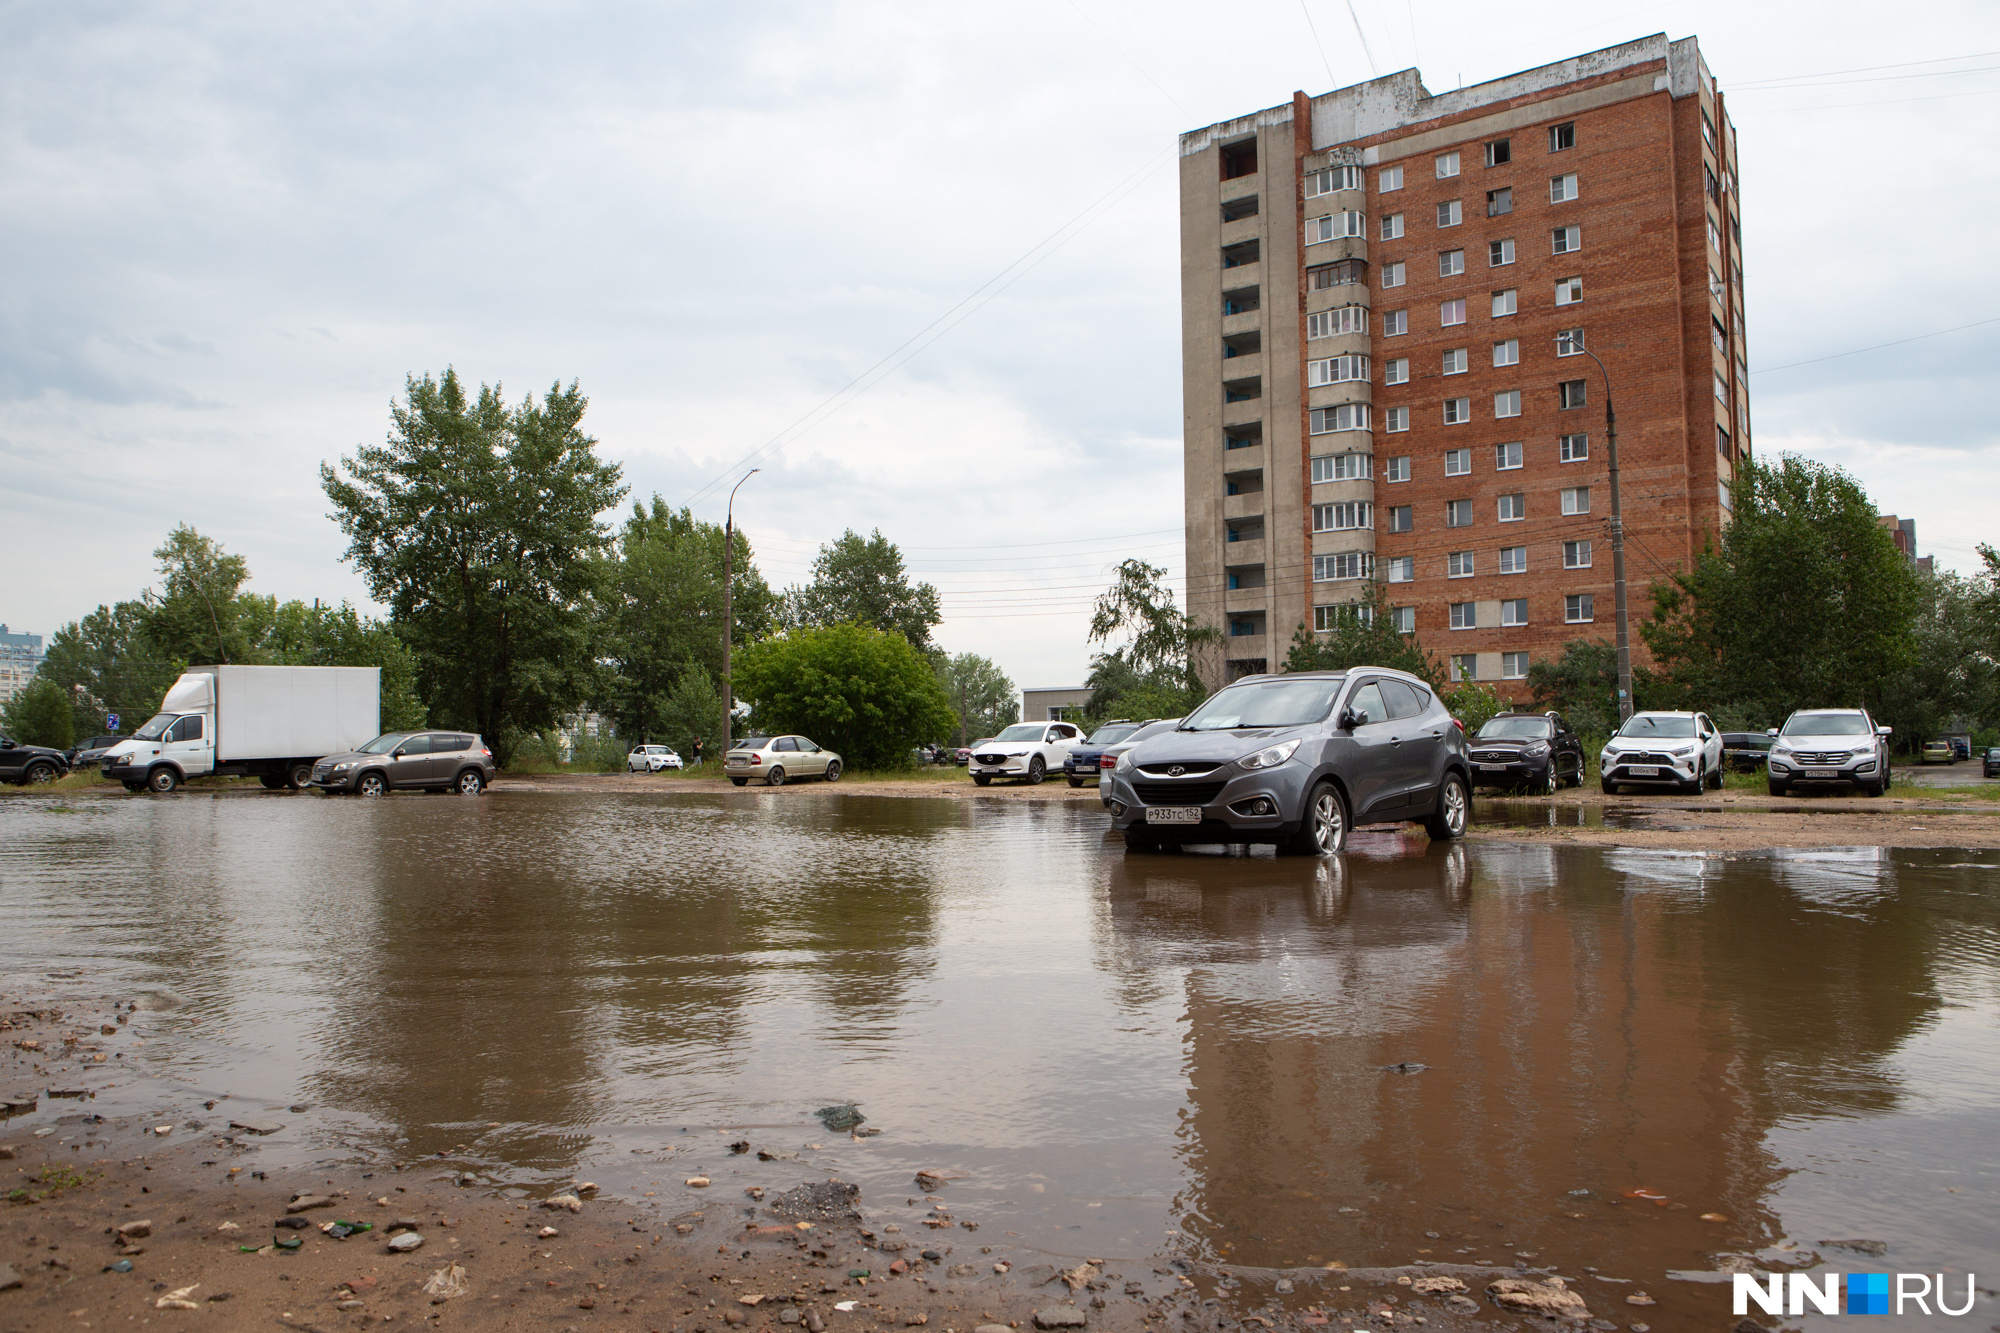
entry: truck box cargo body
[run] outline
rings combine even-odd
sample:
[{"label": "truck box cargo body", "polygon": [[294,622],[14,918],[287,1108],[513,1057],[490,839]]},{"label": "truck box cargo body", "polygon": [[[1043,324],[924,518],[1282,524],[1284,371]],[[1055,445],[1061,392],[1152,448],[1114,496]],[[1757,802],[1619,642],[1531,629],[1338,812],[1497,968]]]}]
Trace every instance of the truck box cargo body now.
[{"label": "truck box cargo body", "polygon": [[134,788],[149,784],[157,791],[171,791],[183,779],[203,774],[259,776],[267,786],[307,786],[314,763],[323,756],[355,749],[380,733],[380,670],[374,667],[224,666],[191,667],[168,691],[159,714],[129,740],[113,748],[103,759],[104,775]]}]

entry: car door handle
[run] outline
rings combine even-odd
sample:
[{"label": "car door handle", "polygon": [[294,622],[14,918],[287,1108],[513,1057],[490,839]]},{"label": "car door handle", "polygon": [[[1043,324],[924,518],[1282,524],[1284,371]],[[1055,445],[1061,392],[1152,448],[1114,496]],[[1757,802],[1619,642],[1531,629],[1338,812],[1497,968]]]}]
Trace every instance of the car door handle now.
[{"label": "car door handle", "polygon": [[1394,746],[1399,746],[1401,742],[1399,737],[1392,736],[1390,742]]}]

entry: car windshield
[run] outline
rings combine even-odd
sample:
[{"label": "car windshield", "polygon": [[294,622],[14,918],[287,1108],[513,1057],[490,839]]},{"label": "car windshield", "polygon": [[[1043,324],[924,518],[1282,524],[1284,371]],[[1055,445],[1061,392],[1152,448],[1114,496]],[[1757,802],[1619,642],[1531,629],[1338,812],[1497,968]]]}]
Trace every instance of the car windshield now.
[{"label": "car windshield", "polygon": [[409,738],[409,733],[391,733],[382,735],[360,747],[358,752],[369,754],[381,754],[390,753]]},{"label": "car windshield", "polygon": [[1018,724],[1006,728],[992,739],[1003,742],[1041,741],[1045,728],[1040,724]]},{"label": "car windshield", "polygon": [[1645,740],[1692,738],[1695,734],[1694,719],[1687,717],[1637,715],[1627,720],[1618,733],[1621,737]]},{"label": "car windshield", "polygon": [[1546,739],[1550,733],[1550,723],[1546,718],[1513,716],[1515,717],[1495,717],[1483,725],[1474,738],[1484,740],[1509,739]]},{"label": "car windshield", "polygon": [[178,715],[163,713],[152,718],[144,726],[134,733],[133,739],[149,741],[161,740],[168,729],[177,719]]},{"label": "car windshield", "polygon": [[1142,729],[1142,724],[1134,723],[1118,723],[1102,726],[1089,737],[1088,744],[1099,745],[1110,745],[1126,740]]},{"label": "car windshield", "polygon": [[1164,720],[1146,725],[1126,739],[1128,744],[1134,744],[1175,729],[1180,725],[1181,718]]},{"label": "car windshield", "polygon": [[1232,686],[1218,693],[1191,714],[1182,725],[1181,730],[1198,731],[1249,728],[1279,728],[1319,722],[1326,717],[1345,677],[1282,678]]},{"label": "car windshield", "polygon": [[1864,736],[1870,734],[1863,715],[1855,713],[1811,713],[1793,715],[1783,727],[1783,734],[1790,736]]}]

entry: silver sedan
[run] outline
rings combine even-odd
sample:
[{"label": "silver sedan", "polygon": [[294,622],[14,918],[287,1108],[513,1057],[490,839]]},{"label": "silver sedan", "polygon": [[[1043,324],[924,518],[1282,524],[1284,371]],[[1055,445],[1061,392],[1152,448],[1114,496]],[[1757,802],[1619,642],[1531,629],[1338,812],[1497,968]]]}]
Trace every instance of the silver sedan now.
[{"label": "silver sedan", "polygon": [[806,737],[795,735],[747,737],[734,743],[724,757],[723,768],[732,783],[740,788],[756,777],[773,787],[798,778],[822,778],[827,782],[837,781],[843,770],[841,758],[836,752],[822,749]]}]

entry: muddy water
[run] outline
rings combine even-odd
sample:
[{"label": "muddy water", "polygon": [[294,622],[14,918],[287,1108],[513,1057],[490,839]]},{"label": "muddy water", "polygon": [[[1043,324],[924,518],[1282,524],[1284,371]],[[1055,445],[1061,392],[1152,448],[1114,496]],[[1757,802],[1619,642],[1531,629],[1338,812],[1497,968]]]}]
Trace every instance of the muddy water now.
[{"label": "muddy water", "polygon": [[[876,1209],[915,1210],[917,1168],[965,1172],[944,1191],[958,1217],[1052,1255],[1182,1255],[1254,1266],[1398,1264],[1437,1258],[1555,1266],[1615,1304],[1629,1279],[1658,1297],[1657,1326],[1726,1309],[1726,1289],[1696,1282],[1731,1252],[1855,1269],[2000,1270],[2000,854],[1861,850],[1718,857],[1367,836],[1334,862],[1216,854],[1128,857],[1091,811],[1030,804],[857,797],[792,789],[771,794],[407,796],[372,802],[287,796],[8,803],[0,811],[0,970],[16,987],[85,985],[150,996],[118,1062],[88,1071],[99,1107],[310,1104],[264,1147],[274,1159],[401,1158],[462,1148],[492,1186],[589,1175],[668,1210],[736,1200],[741,1186],[838,1173]],[[810,1112],[850,1100],[879,1137],[830,1134]],[[1856,1237],[1889,1243],[1881,1260],[1821,1244]],[[726,1149],[740,1138],[781,1155],[768,1164]],[[697,1170],[715,1178],[703,1196],[681,1184]]]}]

